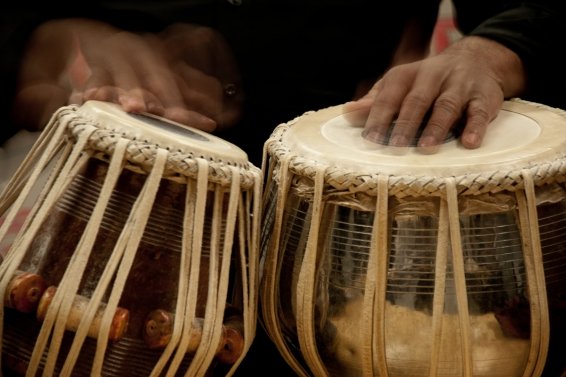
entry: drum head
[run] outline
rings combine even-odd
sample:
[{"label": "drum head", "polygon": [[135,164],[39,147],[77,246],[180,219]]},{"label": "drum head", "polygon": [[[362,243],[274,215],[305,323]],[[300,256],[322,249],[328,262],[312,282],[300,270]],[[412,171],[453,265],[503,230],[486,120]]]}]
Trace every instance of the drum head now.
[{"label": "drum head", "polygon": [[396,147],[381,145],[365,140],[361,135],[363,126],[347,120],[352,118],[344,114],[342,106],[337,106],[306,114],[296,119],[282,137],[282,142],[298,156],[316,161],[320,163],[369,174],[380,173],[414,176],[434,175],[436,177],[464,175],[495,170],[523,168],[545,161],[552,161],[566,152],[566,118],[558,112],[543,106],[517,100],[505,102],[497,117],[489,124],[482,146],[473,150],[464,148],[455,138],[442,145],[436,154],[423,154],[415,147]]},{"label": "drum head", "polygon": [[77,112],[87,119],[94,121],[99,127],[113,131],[129,139],[142,141],[151,144],[156,144],[163,148],[168,148],[172,150],[178,150],[183,153],[192,154],[196,157],[213,157],[217,160],[238,164],[248,164],[247,154],[236,146],[218,137],[195,128],[177,123],[154,115],[148,114],[127,113],[116,104],[98,101],[88,101],[78,108]]}]

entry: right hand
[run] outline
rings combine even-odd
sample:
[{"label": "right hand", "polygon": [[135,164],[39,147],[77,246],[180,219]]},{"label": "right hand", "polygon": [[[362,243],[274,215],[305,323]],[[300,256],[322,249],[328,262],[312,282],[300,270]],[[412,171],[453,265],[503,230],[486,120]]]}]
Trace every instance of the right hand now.
[{"label": "right hand", "polygon": [[421,124],[430,113],[417,144],[419,150],[425,153],[434,153],[443,142],[452,128],[461,120],[465,123],[460,141],[463,146],[470,149],[478,148],[481,144],[489,123],[495,118],[505,98],[519,96],[526,88],[526,76],[522,62],[515,53],[499,43],[480,37],[465,37],[439,54],[408,64],[403,64],[393,68],[377,81],[367,95],[356,101],[345,104],[345,113],[356,114],[356,122],[364,123],[364,137],[371,141],[398,146],[410,146]]}]

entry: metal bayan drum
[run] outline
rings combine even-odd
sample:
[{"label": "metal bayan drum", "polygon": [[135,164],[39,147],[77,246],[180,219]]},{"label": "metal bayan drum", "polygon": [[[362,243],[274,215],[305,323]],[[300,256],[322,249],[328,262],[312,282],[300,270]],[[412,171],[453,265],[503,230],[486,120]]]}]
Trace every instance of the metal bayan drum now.
[{"label": "metal bayan drum", "polygon": [[[255,334],[257,299],[258,237],[261,184],[261,171],[249,163],[245,153],[231,144],[204,132],[146,115],[127,114],[114,104],[92,101],[79,107],[71,106],[59,109],[0,198],[0,213],[5,217],[0,232],[0,242],[16,217],[33,197],[29,215],[0,265],[0,281],[4,303],[2,309],[2,368],[4,375],[49,376],[202,376],[216,372],[233,373],[247,351]],[[33,188],[42,183],[40,191]]]},{"label": "metal bayan drum", "polygon": [[437,154],[423,155],[414,148],[389,147],[368,142],[361,137],[361,128],[350,122],[339,106],[308,113],[276,128],[265,144],[264,163],[266,181],[261,242],[263,273],[260,290],[263,324],[285,358],[298,374],[321,376],[478,376],[493,377],[540,376],[545,367],[545,376],[556,376],[564,366],[563,351],[566,340],[566,186],[566,113],[537,104],[517,100],[506,102],[489,128],[482,148],[467,151],[454,140],[444,143]]}]

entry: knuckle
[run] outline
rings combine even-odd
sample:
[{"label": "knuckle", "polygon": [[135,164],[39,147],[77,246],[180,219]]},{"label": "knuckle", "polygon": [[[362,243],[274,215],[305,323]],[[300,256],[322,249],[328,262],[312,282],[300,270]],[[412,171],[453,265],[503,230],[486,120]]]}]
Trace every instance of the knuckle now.
[{"label": "knuckle", "polygon": [[376,95],[373,101],[373,107],[378,109],[387,108],[393,108],[397,106],[396,102],[390,97],[382,95]]},{"label": "knuckle", "polygon": [[434,102],[434,111],[441,111],[454,117],[458,116],[462,109],[462,102],[454,96],[441,96]]},{"label": "knuckle", "polygon": [[425,131],[426,135],[437,136],[442,136],[447,133],[450,127],[450,125],[441,123],[442,122],[432,120],[426,125],[426,129]]},{"label": "knuckle", "polygon": [[471,125],[483,125],[489,122],[490,118],[486,111],[482,110],[478,111],[470,112],[468,114],[468,123]]},{"label": "knuckle", "polygon": [[209,27],[203,26],[199,26],[194,30],[194,34],[193,37],[195,37],[197,41],[201,42],[205,45],[209,45],[214,43],[220,38],[220,34],[215,30]]},{"label": "knuckle", "polygon": [[468,117],[471,121],[473,119],[480,122],[485,122],[489,121],[492,117],[492,115],[486,106],[476,102],[471,102],[468,107]]},{"label": "knuckle", "polygon": [[418,90],[414,90],[408,94],[404,101],[404,105],[413,107],[418,108],[424,108],[429,106],[432,101],[430,95],[423,91]]}]

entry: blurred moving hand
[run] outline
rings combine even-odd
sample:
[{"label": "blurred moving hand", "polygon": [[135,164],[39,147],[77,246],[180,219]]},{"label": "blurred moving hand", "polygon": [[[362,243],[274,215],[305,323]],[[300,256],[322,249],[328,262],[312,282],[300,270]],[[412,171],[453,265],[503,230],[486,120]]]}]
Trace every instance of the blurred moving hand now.
[{"label": "blurred moving hand", "polygon": [[443,142],[456,124],[462,121],[464,126],[460,139],[463,146],[467,148],[476,148],[480,146],[488,125],[496,116],[505,98],[519,96],[525,90],[526,82],[524,68],[520,59],[516,54],[499,43],[479,37],[469,36],[456,42],[438,55],[428,57],[419,61],[394,67],[375,83],[368,93],[359,100],[350,102],[345,105],[345,113],[356,113],[354,121],[364,124],[363,135],[367,140],[397,146],[413,145],[423,121],[424,128],[416,144],[424,153],[434,153]]},{"label": "blurred moving hand", "polygon": [[186,24],[175,24],[160,33],[152,34],[146,33],[140,34],[119,30],[105,23],[83,19],[66,19],[47,22],[36,29],[27,48],[20,74],[18,91],[14,106],[13,117],[16,124],[28,129],[42,129],[57,108],[69,104],[81,104],[88,100],[98,100],[118,103],[128,112],[147,112],[210,132],[234,125],[240,116],[243,97],[240,87],[240,76],[234,59],[226,43],[219,33],[210,28]]}]

